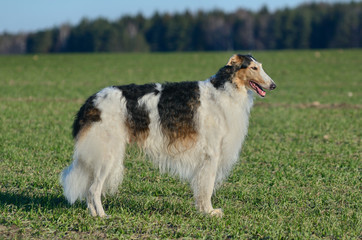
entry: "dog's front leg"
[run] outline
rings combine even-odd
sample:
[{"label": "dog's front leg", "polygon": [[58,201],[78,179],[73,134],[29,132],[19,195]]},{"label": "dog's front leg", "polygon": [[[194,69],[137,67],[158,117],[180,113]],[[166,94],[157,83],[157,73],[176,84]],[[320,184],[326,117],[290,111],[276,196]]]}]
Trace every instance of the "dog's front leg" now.
[{"label": "dog's front leg", "polygon": [[212,206],[211,199],[214,189],[215,180],[217,171],[218,162],[218,158],[212,156],[208,154],[205,154],[192,180],[192,186],[194,193],[196,208],[200,211],[204,213],[221,217],[223,213],[221,209],[214,209]]}]

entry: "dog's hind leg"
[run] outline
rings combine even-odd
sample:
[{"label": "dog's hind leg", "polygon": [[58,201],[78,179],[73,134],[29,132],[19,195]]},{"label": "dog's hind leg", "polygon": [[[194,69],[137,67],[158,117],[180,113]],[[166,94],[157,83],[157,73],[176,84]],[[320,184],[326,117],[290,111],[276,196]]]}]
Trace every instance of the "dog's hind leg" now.
[{"label": "dog's hind leg", "polygon": [[213,215],[221,217],[223,213],[221,209],[214,209],[212,206],[211,199],[214,189],[215,182],[218,164],[218,158],[209,154],[205,154],[202,160],[200,165],[196,171],[191,183],[194,193],[195,200],[196,206],[198,210],[207,214]]},{"label": "dog's hind leg", "polygon": [[94,198],[92,194],[91,195],[89,190],[87,197],[87,207],[90,213],[93,217],[97,216],[97,214],[94,204]]},{"label": "dog's hind leg", "polygon": [[87,202],[88,208],[92,216],[98,216],[102,217],[106,216],[101,201],[102,190],[106,179],[109,174],[111,166],[105,164],[102,168],[95,172],[93,178],[93,182],[89,189],[88,195],[87,198]]},{"label": "dog's hind leg", "polygon": [[99,166],[94,169],[93,175],[91,180],[92,182],[88,191],[87,198],[87,203],[89,211],[92,216],[97,216],[103,217],[107,216],[104,211],[101,200],[102,195],[106,193],[114,193],[118,189],[118,185],[121,183],[123,174],[123,156],[125,146],[119,146],[120,148],[116,152],[112,153],[112,150],[106,151],[105,152],[102,159],[98,162]]},{"label": "dog's hind leg", "polygon": [[108,140],[103,140],[105,141],[99,148],[100,154],[97,156],[101,157],[97,163],[98,167],[94,168],[94,172],[92,178],[92,183],[90,187],[88,192],[87,199],[88,207],[90,212],[93,216],[97,215],[101,217],[107,216],[104,211],[101,200],[102,195],[109,193],[111,194],[117,191],[119,185],[122,181],[123,177],[123,160],[126,144],[126,143],[117,137],[113,139],[110,136]]}]

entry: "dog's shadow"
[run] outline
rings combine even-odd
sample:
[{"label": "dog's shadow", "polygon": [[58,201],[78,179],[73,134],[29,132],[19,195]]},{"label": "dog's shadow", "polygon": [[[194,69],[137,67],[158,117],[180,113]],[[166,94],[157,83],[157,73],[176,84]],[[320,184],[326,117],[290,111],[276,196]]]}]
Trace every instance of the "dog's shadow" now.
[{"label": "dog's shadow", "polygon": [[4,192],[0,192],[0,205],[5,206],[3,205],[13,206],[26,211],[31,211],[35,209],[42,208],[51,210],[61,208],[68,208],[69,206],[64,197],[59,195],[51,194],[46,194],[39,196],[32,196],[29,194],[24,193]]},{"label": "dog's shadow", "polygon": [[[80,208],[86,212],[87,207],[84,201],[77,201],[74,206],[71,206],[64,197],[65,196],[49,193],[41,195],[31,196],[31,194],[19,192],[0,192],[0,206],[7,206],[10,208],[14,207],[23,211],[30,212],[38,209],[49,210],[63,209],[65,212],[71,208]],[[113,211],[120,208],[128,212],[142,214],[148,214],[157,212],[161,214],[184,215],[188,216],[190,212],[185,210],[184,204],[180,202],[170,202],[167,200],[162,200],[154,202],[150,204],[145,203],[144,201],[135,197],[131,198],[123,196],[123,197],[118,196],[114,198],[108,198],[105,202],[104,206],[106,210]]]},{"label": "dog's shadow", "polygon": [[137,194],[129,196],[121,195],[116,196],[115,198],[105,199],[104,206],[106,211],[111,212],[125,211],[129,213],[135,214],[148,215],[153,214],[185,216],[189,216],[195,212],[192,201],[189,201],[179,197],[175,201],[169,198],[155,197],[151,197],[151,195],[146,194],[141,196],[141,197]]}]

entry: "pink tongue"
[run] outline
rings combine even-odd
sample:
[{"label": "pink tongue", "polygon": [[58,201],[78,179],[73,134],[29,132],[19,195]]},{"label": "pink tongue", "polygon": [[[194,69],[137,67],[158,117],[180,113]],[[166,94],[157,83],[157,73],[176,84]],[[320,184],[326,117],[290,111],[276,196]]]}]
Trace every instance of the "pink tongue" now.
[{"label": "pink tongue", "polygon": [[258,87],[258,85],[251,81],[250,83],[252,86],[257,92],[260,96],[264,97],[266,94],[266,92],[262,90],[262,89]]},{"label": "pink tongue", "polygon": [[266,94],[266,92],[257,87],[258,94],[264,97]]}]

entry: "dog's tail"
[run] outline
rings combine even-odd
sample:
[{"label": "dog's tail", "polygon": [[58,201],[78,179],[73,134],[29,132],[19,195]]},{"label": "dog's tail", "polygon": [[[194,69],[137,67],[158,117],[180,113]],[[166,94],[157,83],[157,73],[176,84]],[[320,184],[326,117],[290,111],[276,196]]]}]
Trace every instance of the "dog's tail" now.
[{"label": "dog's tail", "polygon": [[64,195],[70,204],[73,204],[77,199],[81,200],[85,198],[89,188],[91,184],[91,177],[89,173],[89,171],[87,171],[79,165],[77,160],[75,160],[71,165],[62,172],[61,179],[61,183],[63,187],[64,191]]}]

